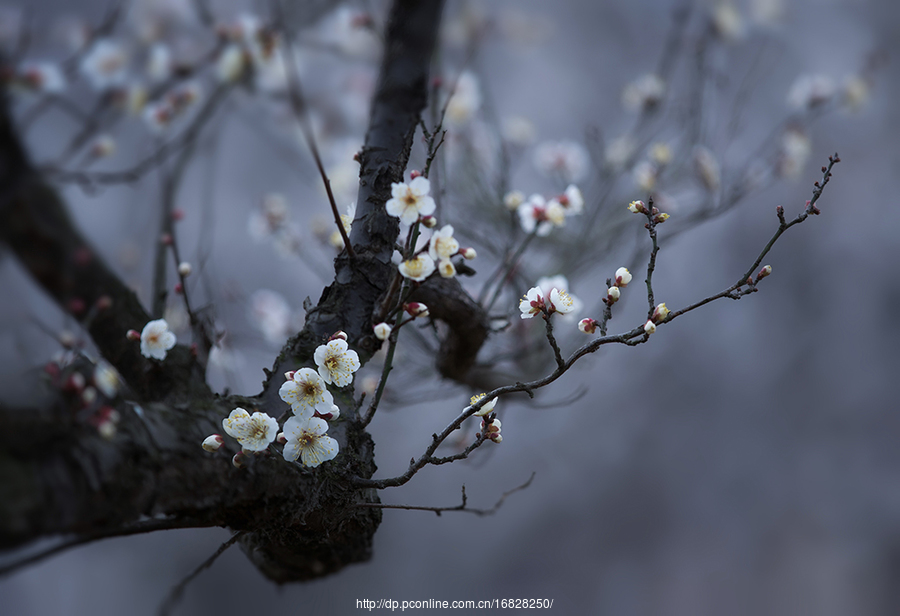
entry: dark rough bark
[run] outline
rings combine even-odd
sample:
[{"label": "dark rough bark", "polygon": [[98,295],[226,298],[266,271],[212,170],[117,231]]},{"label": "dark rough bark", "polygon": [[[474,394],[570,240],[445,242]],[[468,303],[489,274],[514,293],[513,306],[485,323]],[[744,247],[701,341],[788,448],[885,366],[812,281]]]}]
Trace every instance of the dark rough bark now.
[{"label": "dark rough bark", "polygon": [[[392,182],[402,179],[418,117],[426,102],[428,70],[442,8],[442,1],[398,0],[391,11],[382,70],[361,162],[359,204],[351,242],[358,256],[351,261],[344,253],[335,261],[336,277],[309,314],[303,331],[289,341],[258,398],[218,397],[207,389],[201,369],[186,347],[177,346],[162,364],[141,357],[137,343],[125,339],[127,329],[140,329],[150,318],[133,294],[99,258],[73,226],[57,194],[35,173],[16,135],[5,106],[0,114],[0,239],[9,245],[33,278],[62,306],[83,324],[106,359],[118,369],[128,383],[127,391],[109,403],[121,413],[120,429],[111,441],[100,437],[75,400],[58,391],[34,409],[0,409],[0,548],[9,548],[55,533],[117,534],[143,517],[163,517],[186,526],[221,526],[247,531],[240,543],[265,576],[280,583],[319,577],[370,557],[372,538],[381,518],[380,509],[354,507],[358,502],[378,502],[377,491],[353,489],[349,476],[371,477],[375,470],[373,441],[355,420],[350,390],[335,396],[346,414],[328,430],[342,450],[335,460],[314,470],[287,463],[275,456],[252,457],[247,468],[236,470],[227,459],[237,448],[229,442],[216,454],[205,453],[198,445],[206,435],[221,431],[221,420],[236,406],[280,416],[287,408],[277,395],[285,369],[312,364],[313,350],[334,331],[345,330],[363,362],[378,348],[371,324],[373,307],[388,285],[397,221],[383,212]],[[69,367],[91,376],[87,362]]]}]

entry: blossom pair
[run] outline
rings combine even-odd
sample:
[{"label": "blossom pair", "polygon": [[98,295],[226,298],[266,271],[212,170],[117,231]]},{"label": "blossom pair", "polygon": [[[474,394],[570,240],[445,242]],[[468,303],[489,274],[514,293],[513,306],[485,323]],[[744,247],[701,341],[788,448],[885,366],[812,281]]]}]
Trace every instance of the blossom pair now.
[{"label": "blossom pair", "polygon": [[[282,435],[284,444],[283,456],[286,460],[293,461],[299,457],[305,466],[314,467],[335,457],[339,448],[336,440],[326,435],[328,425],[323,419],[316,417],[292,417],[285,422]],[[242,452],[256,452],[265,450],[278,437],[278,428],[277,421],[269,415],[258,411],[250,415],[244,408],[235,408],[223,422],[225,432],[237,440],[242,446]],[[212,435],[203,442],[203,448],[209,451],[216,451],[223,442],[220,435]],[[233,461],[236,466],[240,466],[244,463],[242,454],[237,454]]]},{"label": "blossom pair", "polygon": [[[549,234],[553,227],[564,227],[566,217],[582,213],[584,202],[581,192],[575,185],[569,185],[563,194],[546,201],[540,194],[533,194],[529,199],[518,204],[516,210],[523,230],[527,233],[534,233],[539,236],[545,236]],[[519,197],[511,193],[504,199],[508,205],[519,201]]]},{"label": "blossom pair", "polygon": [[520,316],[523,319],[531,318],[537,314],[544,312],[551,314],[555,312],[562,314],[567,314],[573,311],[574,307],[574,302],[572,298],[565,290],[561,290],[555,287],[551,289],[550,293],[545,295],[540,287],[532,287],[520,301],[519,308],[521,313]]}]

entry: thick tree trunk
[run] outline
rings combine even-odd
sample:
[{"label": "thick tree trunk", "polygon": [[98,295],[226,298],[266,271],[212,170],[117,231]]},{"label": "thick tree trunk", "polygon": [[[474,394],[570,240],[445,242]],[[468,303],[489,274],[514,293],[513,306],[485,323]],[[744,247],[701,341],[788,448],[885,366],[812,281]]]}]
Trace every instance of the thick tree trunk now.
[{"label": "thick tree trunk", "polygon": [[[101,536],[122,534],[146,518],[161,519],[160,526],[221,526],[246,532],[241,545],[265,575],[276,582],[301,581],[330,573],[370,557],[372,538],[382,516],[378,508],[355,507],[358,502],[378,502],[376,491],[353,489],[349,476],[371,477],[375,471],[373,441],[358,423],[350,391],[340,393],[342,416],[328,431],[341,444],[339,457],[324,466],[309,470],[272,456],[251,457],[247,468],[235,469],[227,456],[238,451],[232,442],[211,455],[198,446],[205,436],[221,430],[221,421],[235,407],[260,410],[278,418],[288,408],[277,395],[285,370],[311,364],[315,348],[337,330],[344,330],[363,362],[370,358],[379,344],[372,334],[372,311],[389,284],[397,221],[383,212],[392,182],[401,181],[420,114],[427,99],[428,71],[442,8],[442,0],[397,0],[391,10],[380,79],[372,108],[370,128],[360,157],[361,175],[357,214],[351,239],[357,257],[351,259],[343,252],[335,261],[336,279],[309,313],[304,329],[287,343],[259,397],[218,397],[206,387],[202,367],[185,346],[177,346],[162,364],[141,357],[137,344],[125,339],[127,329],[140,329],[150,318],[137,299],[91,249],[72,224],[57,194],[36,173],[19,141],[5,105],[0,118],[0,235],[39,284],[89,332],[101,352],[124,376],[128,388],[111,402],[122,416],[117,434],[107,441],[79,414],[79,402],[59,392],[32,409],[0,409],[0,549],[15,547],[45,535],[71,533]],[[66,368],[90,376],[89,361]]]}]

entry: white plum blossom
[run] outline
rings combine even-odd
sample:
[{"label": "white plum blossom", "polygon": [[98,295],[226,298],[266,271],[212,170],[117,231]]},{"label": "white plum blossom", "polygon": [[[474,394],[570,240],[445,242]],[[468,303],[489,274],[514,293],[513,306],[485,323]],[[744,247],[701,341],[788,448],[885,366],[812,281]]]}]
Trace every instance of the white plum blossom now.
[{"label": "white plum blossom", "polygon": [[127,70],[128,58],[123,48],[119,45],[107,39],[99,39],[94,42],[90,49],[81,60],[80,69],[82,73],[96,90],[102,91],[115,87],[123,85],[127,76]]},{"label": "white plum blossom", "polygon": [[284,460],[296,461],[299,457],[303,465],[309,467],[317,467],[322,463],[335,458],[339,449],[338,441],[326,435],[328,426],[324,420],[316,417],[304,420],[293,416],[285,422],[283,432],[286,442],[283,451]]},{"label": "white plum blossom", "polygon": [[346,340],[336,339],[330,341],[325,345],[318,346],[314,354],[314,360],[318,367],[319,374],[326,383],[333,383],[339,387],[345,387],[351,383],[354,374],[361,366],[357,353],[349,348]]},{"label": "white plum blossom", "polygon": [[259,289],[252,294],[250,299],[249,314],[251,322],[263,335],[265,340],[271,344],[282,344],[287,335],[290,324],[291,315],[290,306],[281,294],[268,289]]},{"label": "white plum blossom", "polygon": [[579,188],[575,184],[570,184],[562,195],[555,199],[565,208],[565,212],[567,216],[582,214],[584,207],[584,201],[583,196]]},{"label": "white plum blossom", "polygon": [[[556,311],[563,315],[581,311],[583,306],[583,302],[568,291],[569,287],[569,283],[566,277],[561,275],[539,278],[536,285],[541,291],[543,297],[549,298],[551,305],[555,306]],[[553,300],[553,290],[564,291],[568,301],[562,299],[561,303],[566,305],[561,309]],[[571,307],[568,307],[568,302],[571,302]]]},{"label": "white plum blossom", "polygon": [[333,405],[333,395],[327,390],[324,380],[316,371],[310,368],[301,368],[300,370],[286,373],[286,380],[279,390],[279,394],[282,400],[290,404],[294,415],[303,418],[308,418],[313,416],[316,411],[328,413]]},{"label": "white plum blossom", "polygon": [[15,76],[15,84],[25,89],[43,93],[56,94],[62,93],[66,86],[66,78],[58,65],[48,62],[35,62],[33,63],[25,64],[20,68]]},{"label": "white plum blossom", "polygon": [[428,252],[430,257],[435,261],[448,259],[459,252],[459,243],[453,236],[454,230],[451,225],[445,225],[442,229],[433,233],[430,240]]},{"label": "white plum blossom", "polygon": [[97,364],[94,370],[93,379],[95,386],[109,399],[115,398],[122,383],[119,373],[108,363],[101,360]]},{"label": "white plum blossom", "polygon": [[414,224],[420,216],[431,215],[435,210],[436,206],[433,198],[429,196],[430,188],[430,181],[423,176],[417,176],[408,185],[404,183],[392,183],[392,198],[386,204],[386,210],[389,215],[397,217],[404,223],[408,225]]},{"label": "white plum blossom", "polygon": [[551,310],[559,313],[563,315],[569,314],[574,310],[575,306],[573,298],[564,290],[553,288],[549,296]]},{"label": "white plum blossom", "polygon": [[176,335],[169,330],[166,319],[157,319],[147,323],[141,333],[141,353],[146,357],[160,360],[164,360],[169,350],[175,346],[176,342]]},{"label": "white plum blossom", "polygon": [[537,314],[541,313],[545,305],[544,299],[540,287],[532,287],[520,301],[519,308],[521,312],[520,317],[523,319],[531,318]]},{"label": "white plum blossom", "polygon": [[[477,411],[472,415],[483,417],[492,412],[497,402],[498,398],[494,398],[487,402]],[[486,396],[485,392],[472,396],[470,399],[470,405],[474,405]]]},{"label": "white plum blossom", "polygon": [[458,127],[466,125],[474,117],[481,105],[481,93],[477,79],[471,71],[463,71],[455,84],[455,88],[446,104],[446,117],[450,125]]},{"label": "white plum blossom", "polygon": [[611,286],[607,291],[606,303],[611,305],[619,300],[621,295],[620,290],[618,286]]},{"label": "white plum blossom", "polygon": [[534,124],[528,119],[522,116],[511,116],[503,119],[501,125],[501,134],[505,140],[515,146],[524,147],[531,144],[535,140],[536,130]]},{"label": "white plum blossom", "polygon": [[525,195],[520,191],[514,190],[507,193],[504,197],[504,204],[508,210],[515,210],[525,202]]},{"label": "white plum blossom", "polygon": [[815,75],[800,75],[789,90],[787,97],[788,105],[793,108],[799,110],[812,109],[828,102],[833,98],[836,92],[836,86],[833,79],[825,75],[819,74]]},{"label": "white plum blossom", "polygon": [[242,447],[243,451],[264,451],[276,437],[278,430],[278,425],[276,419],[262,412],[254,412],[251,416],[244,408],[235,408],[222,423],[224,429],[227,434],[237,440]]},{"label": "white plum blossom", "polygon": [[552,177],[559,177],[568,183],[577,183],[586,176],[589,165],[589,156],[585,147],[575,141],[561,141],[559,142],[545,142],[536,146],[534,153],[534,163],[537,169],[546,175]]},{"label": "white plum blossom", "polygon": [[434,272],[435,268],[435,264],[432,258],[426,253],[421,253],[413,259],[404,261],[398,266],[399,271],[401,275],[412,280],[420,282],[424,280]]},{"label": "white plum blossom", "polygon": [[446,278],[451,278],[455,276],[457,272],[455,267],[453,263],[448,259],[443,259],[438,262],[437,268],[441,277]]},{"label": "white plum blossom", "polygon": [[519,217],[522,228],[526,233],[534,233],[539,236],[543,237],[549,234],[553,226],[553,222],[548,219],[547,204],[544,198],[540,194],[535,194],[530,197],[528,201],[520,204],[517,209],[517,213]]},{"label": "white plum blossom", "polygon": [[782,136],[780,148],[776,165],[776,172],[780,177],[793,178],[797,177],[803,169],[811,153],[811,143],[809,138],[801,129],[792,127],[787,129]]},{"label": "white plum blossom", "polygon": [[645,324],[644,329],[645,333],[648,335],[652,334],[656,332],[656,324],[652,320],[648,320]]}]

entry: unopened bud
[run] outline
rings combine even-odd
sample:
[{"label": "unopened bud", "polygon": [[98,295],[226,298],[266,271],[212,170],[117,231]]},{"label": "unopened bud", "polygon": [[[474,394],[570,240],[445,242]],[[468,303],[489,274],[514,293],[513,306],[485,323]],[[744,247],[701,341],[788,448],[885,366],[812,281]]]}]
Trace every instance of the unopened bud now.
[{"label": "unopened bud", "polygon": [[421,171],[417,170],[412,170],[410,173],[410,178],[411,180],[421,176],[422,175]]},{"label": "unopened bud", "polygon": [[459,253],[464,259],[468,260],[472,260],[476,258],[477,254],[474,248],[470,247],[466,247],[468,248],[460,249]]},{"label": "unopened bud", "polygon": [[654,222],[658,224],[661,223],[665,222],[670,216],[669,214],[665,213],[660,213],[654,217]]},{"label": "unopened bud", "polygon": [[76,393],[80,393],[83,391],[85,384],[85,377],[80,373],[76,372],[70,375],[63,386],[64,390]]},{"label": "unopened bud", "polygon": [[617,287],[622,288],[626,287],[632,280],[632,276],[628,269],[624,267],[617,268],[615,275],[615,283]]},{"label": "unopened bud", "polygon": [[287,381],[291,381],[294,379],[294,375],[296,371],[288,371],[284,373],[285,378]]},{"label": "unopened bud", "polygon": [[656,327],[655,323],[651,320],[648,320],[645,324],[644,328],[643,328],[645,333],[649,335],[655,333],[656,331]]},{"label": "unopened bud", "polygon": [[340,330],[336,332],[330,337],[329,341],[338,339],[346,341],[348,340],[348,335],[343,331]]},{"label": "unopened bud", "polygon": [[628,210],[633,213],[641,213],[646,214],[647,212],[646,206],[642,200],[635,200],[630,203],[627,207]]},{"label": "unopened bud", "polygon": [[388,324],[384,322],[381,322],[374,327],[374,332],[376,337],[380,340],[384,341],[389,337],[392,330],[392,327]]},{"label": "unopened bud", "polygon": [[237,468],[241,468],[245,466],[247,457],[243,451],[240,451],[233,456],[232,460],[232,464]]},{"label": "unopened bud", "polygon": [[165,245],[171,245],[173,244],[173,240],[172,235],[168,233],[163,233],[160,238],[160,242]]},{"label": "unopened bud", "polygon": [[769,265],[765,265],[758,273],[756,278],[757,282],[762,279],[772,274],[772,267]]},{"label": "unopened bud", "polygon": [[652,314],[651,319],[654,323],[659,323],[663,322],[667,319],[670,312],[665,303],[659,303],[655,308]]},{"label": "unopened bud", "polygon": [[608,305],[612,305],[620,299],[621,292],[618,286],[615,286],[608,288],[606,302]]},{"label": "unopened bud", "polygon": [[180,221],[184,219],[185,215],[184,211],[181,209],[173,209],[171,213],[171,216],[174,221]]},{"label": "unopened bud", "polygon": [[276,439],[275,439],[277,443],[283,445],[287,443],[287,439],[283,432],[279,432],[276,437]]},{"label": "unopened bud", "polygon": [[414,318],[417,317],[425,317],[429,316],[429,312],[427,306],[424,304],[416,302],[411,302],[405,305],[405,309],[408,314]]},{"label": "unopened bud", "polygon": [[436,227],[437,223],[436,217],[431,215],[420,217],[420,221],[423,226],[430,229]]},{"label": "unopened bud", "polygon": [[139,341],[141,338],[141,334],[137,330],[131,329],[126,332],[126,338],[131,341]]},{"label": "unopened bud", "polygon": [[205,450],[209,452],[214,452],[218,450],[222,445],[224,441],[222,437],[218,434],[214,434],[209,436],[203,441],[201,446]]},{"label": "unopened bud", "polygon": [[184,290],[183,285],[179,282],[174,285],[174,292],[177,294],[182,294]]},{"label": "unopened bud", "polygon": [[339,406],[333,404],[330,412],[322,412],[316,411],[315,415],[326,421],[332,421],[338,418],[340,414]]},{"label": "unopened bud", "polygon": [[187,262],[183,262],[178,265],[178,272],[180,276],[185,277],[189,276],[192,272],[192,266]]},{"label": "unopened bud", "polygon": [[591,318],[586,318],[579,321],[578,327],[580,331],[586,334],[591,334],[595,333],[598,324],[597,321]]}]

